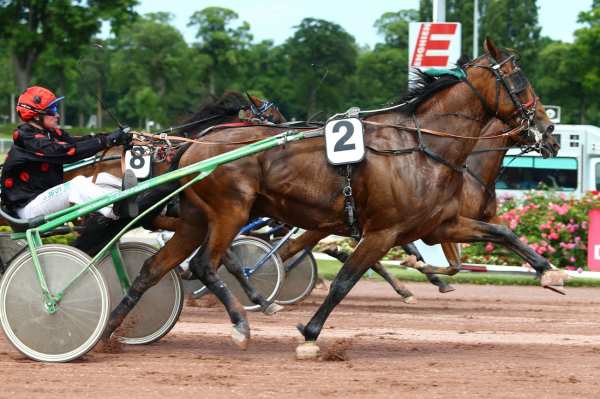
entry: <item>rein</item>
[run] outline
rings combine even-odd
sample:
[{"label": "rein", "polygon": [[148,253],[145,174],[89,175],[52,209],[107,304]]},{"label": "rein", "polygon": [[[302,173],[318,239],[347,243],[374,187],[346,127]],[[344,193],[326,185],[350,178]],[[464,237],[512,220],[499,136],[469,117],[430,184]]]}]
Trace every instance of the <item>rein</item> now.
[{"label": "rein", "polygon": [[468,140],[485,140],[501,138],[506,137],[511,137],[516,135],[520,133],[524,130],[526,130],[526,127],[520,126],[514,128],[506,132],[491,136],[487,137],[470,137],[466,136],[456,135],[449,133],[433,130],[416,127],[412,127],[403,125],[382,123],[370,121],[361,121],[365,124],[381,127],[386,127],[409,131],[419,133],[419,132],[440,137],[461,139]]}]

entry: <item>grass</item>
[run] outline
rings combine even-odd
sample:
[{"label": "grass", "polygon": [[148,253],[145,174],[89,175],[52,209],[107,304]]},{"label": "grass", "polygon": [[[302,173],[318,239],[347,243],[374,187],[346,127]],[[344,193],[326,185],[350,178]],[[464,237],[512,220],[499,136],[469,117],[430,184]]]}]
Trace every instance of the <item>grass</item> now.
[{"label": "grass", "polygon": [[[530,276],[526,276],[505,274],[481,273],[459,273],[458,275],[446,278],[448,282],[453,283],[489,285],[512,285],[535,286],[539,286],[539,281]],[[426,282],[427,280],[423,274],[397,267],[387,267],[388,271],[394,276],[403,281]],[[319,275],[324,278],[330,280],[334,278],[341,266],[341,263],[335,260],[318,260]],[[578,278],[566,282],[566,287],[600,287],[600,280]],[[383,279],[373,271],[370,278],[377,280]]]}]

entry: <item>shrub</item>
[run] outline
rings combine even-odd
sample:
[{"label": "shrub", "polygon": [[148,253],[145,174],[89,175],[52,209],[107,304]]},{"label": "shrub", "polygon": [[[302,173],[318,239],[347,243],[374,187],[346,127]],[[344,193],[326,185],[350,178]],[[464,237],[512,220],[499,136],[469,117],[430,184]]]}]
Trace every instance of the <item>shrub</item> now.
[{"label": "shrub", "polygon": [[[507,226],[525,243],[556,266],[571,269],[586,268],[587,260],[588,212],[592,209],[600,207],[600,193],[595,191],[588,193],[580,199],[550,191],[529,191],[521,198],[499,198],[498,213],[501,222]],[[491,243],[476,244],[463,244],[462,258],[464,262],[477,263],[511,264],[516,265],[524,263],[522,259],[506,249]]]}]

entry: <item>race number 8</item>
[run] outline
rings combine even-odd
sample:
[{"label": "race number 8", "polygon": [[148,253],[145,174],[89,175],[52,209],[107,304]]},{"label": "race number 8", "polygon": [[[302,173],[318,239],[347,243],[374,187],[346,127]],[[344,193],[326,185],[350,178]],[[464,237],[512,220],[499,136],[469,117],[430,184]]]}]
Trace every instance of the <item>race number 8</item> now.
[{"label": "race number 8", "polygon": [[131,169],[134,173],[138,179],[145,179],[150,175],[151,165],[150,153],[148,148],[140,146],[135,146],[125,153],[125,164],[127,169]]},{"label": "race number 8", "polygon": [[325,136],[327,155],[328,161],[332,164],[336,165],[360,162],[364,157],[365,151],[364,147],[363,128],[361,121],[356,118],[348,118],[350,119],[335,120],[328,122],[325,128]]},{"label": "race number 8", "polygon": [[131,157],[129,162],[129,166],[133,169],[140,169],[144,168],[146,162],[144,158],[145,153],[145,149],[142,147],[137,146],[139,147],[133,147],[131,150]]}]

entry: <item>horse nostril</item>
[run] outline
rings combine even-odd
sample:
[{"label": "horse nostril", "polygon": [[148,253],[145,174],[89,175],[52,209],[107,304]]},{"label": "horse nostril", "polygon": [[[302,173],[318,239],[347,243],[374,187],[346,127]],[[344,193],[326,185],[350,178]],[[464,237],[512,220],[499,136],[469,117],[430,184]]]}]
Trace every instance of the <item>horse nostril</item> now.
[{"label": "horse nostril", "polygon": [[553,133],[554,129],[555,129],[555,125],[554,124],[550,124],[546,129],[546,133],[549,134]]}]

